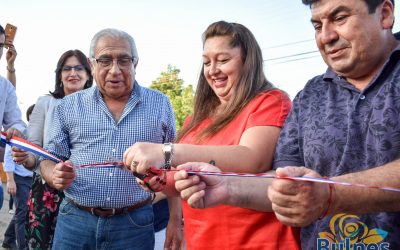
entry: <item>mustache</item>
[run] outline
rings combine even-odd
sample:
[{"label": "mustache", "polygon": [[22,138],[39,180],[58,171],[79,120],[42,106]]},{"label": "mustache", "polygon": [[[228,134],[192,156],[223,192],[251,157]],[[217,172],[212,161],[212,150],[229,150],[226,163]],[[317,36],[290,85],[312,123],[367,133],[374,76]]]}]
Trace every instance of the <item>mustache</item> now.
[{"label": "mustache", "polygon": [[336,51],[341,49],[350,47],[349,43],[347,41],[340,40],[324,45],[324,51],[329,53],[333,51]]}]

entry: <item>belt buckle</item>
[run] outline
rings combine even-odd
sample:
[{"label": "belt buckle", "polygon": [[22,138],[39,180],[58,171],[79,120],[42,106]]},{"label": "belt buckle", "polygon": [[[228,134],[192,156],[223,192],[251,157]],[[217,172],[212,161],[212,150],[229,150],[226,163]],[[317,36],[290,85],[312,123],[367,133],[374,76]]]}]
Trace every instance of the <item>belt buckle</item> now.
[{"label": "belt buckle", "polygon": [[[97,208],[91,208],[91,213],[96,216],[103,217],[108,217],[106,218],[114,216],[116,212],[116,209],[114,208],[110,209],[106,209],[99,207]],[[100,211],[101,212],[105,212],[108,213],[108,211],[112,211],[112,213],[110,214],[105,215],[101,215]],[[96,215],[96,210],[99,211]]]}]

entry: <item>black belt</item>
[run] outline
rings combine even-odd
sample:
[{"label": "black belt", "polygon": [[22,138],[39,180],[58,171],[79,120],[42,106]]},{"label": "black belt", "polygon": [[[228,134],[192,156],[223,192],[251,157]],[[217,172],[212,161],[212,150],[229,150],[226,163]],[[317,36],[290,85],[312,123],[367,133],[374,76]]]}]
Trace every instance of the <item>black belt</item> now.
[{"label": "black belt", "polygon": [[110,217],[116,215],[125,214],[144,206],[150,203],[151,201],[151,197],[147,199],[142,201],[131,206],[120,208],[114,208],[108,209],[110,208],[93,207],[89,207],[83,206],[78,204],[72,200],[70,200],[71,203],[80,209],[88,212],[92,214],[93,215],[101,217]]}]

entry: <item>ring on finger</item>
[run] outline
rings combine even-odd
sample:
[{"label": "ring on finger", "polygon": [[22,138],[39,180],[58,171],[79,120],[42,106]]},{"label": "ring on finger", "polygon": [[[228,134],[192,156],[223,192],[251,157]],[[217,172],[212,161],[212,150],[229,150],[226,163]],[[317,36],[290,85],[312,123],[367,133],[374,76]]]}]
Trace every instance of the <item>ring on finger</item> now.
[{"label": "ring on finger", "polygon": [[132,161],[131,163],[131,170],[134,170],[132,168],[135,168],[136,171],[136,167],[137,167],[139,163],[136,161]]}]

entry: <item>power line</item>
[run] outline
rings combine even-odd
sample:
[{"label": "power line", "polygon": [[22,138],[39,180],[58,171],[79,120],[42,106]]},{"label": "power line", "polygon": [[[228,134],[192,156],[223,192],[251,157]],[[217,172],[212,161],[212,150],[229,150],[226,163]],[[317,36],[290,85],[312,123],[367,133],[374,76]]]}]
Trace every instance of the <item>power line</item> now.
[{"label": "power line", "polygon": [[280,62],[271,63],[273,64],[271,65],[281,64],[290,62],[304,60],[314,58],[321,57],[318,55],[314,55],[312,56],[302,57],[300,58],[292,59]]},{"label": "power line", "polygon": [[314,41],[314,39],[306,39],[308,40],[303,40],[294,42],[288,43],[277,45],[276,45],[269,47],[263,49],[269,49],[283,47],[292,45],[297,44],[308,42],[310,41]]},{"label": "power line", "polygon": [[295,54],[279,57],[274,58],[263,60],[266,61],[272,61],[288,58],[304,55],[315,53],[320,51],[316,50],[313,50],[315,51],[311,51],[300,53]]}]

